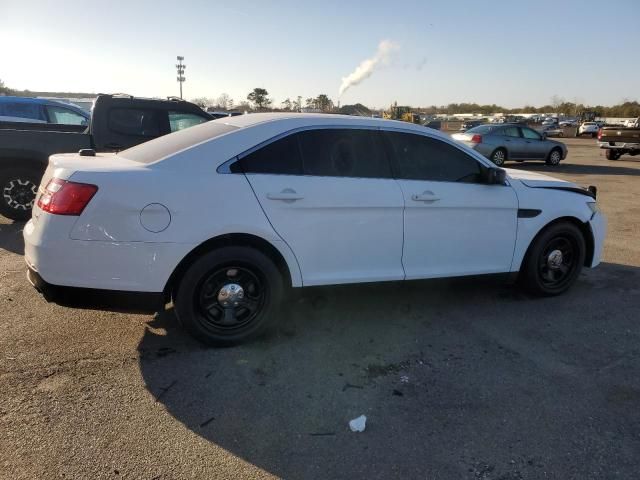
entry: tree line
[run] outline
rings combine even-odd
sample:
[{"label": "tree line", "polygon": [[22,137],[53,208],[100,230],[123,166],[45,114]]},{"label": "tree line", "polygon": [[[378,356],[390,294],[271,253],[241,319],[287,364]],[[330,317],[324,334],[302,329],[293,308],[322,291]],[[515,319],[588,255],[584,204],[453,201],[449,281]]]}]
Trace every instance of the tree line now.
[{"label": "tree line", "polygon": [[[277,105],[264,87],[256,87],[244,99],[236,103],[230,95],[223,93],[216,98],[200,97],[190,100],[203,108],[208,108],[227,111],[233,110],[250,111],[295,111],[299,112],[305,109],[327,113],[340,113],[352,115],[369,115],[374,111],[359,103],[338,107],[328,95],[323,93],[317,96],[304,99],[300,96],[287,98]],[[515,108],[505,108],[496,104],[454,103],[438,106],[414,107],[412,111],[427,114],[443,114],[476,113],[483,115],[490,115],[496,113],[512,114],[525,113],[556,113],[569,116],[576,115],[583,111],[595,111],[598,116],[607,117],[640,117],[640,103],[626,99],[614,106],[592,105],[567,101],[561,97],[554,95],[548,104],[537,107],[531,105]],[[22,96],[56,96],[73,98],[92,97],[96,94],[70,92],[32,92],[28,90],[19,91],[6,86],[0,78],[0,94]]]}]

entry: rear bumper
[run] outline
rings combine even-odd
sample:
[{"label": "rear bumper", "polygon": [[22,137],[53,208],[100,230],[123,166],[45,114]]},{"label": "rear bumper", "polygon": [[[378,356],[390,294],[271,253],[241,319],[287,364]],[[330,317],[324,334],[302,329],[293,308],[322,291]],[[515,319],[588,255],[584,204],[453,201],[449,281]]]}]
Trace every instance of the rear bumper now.
[{"label": "rear bumper", "polygon": [[159,293],[104,290],[54,285],[46,282],[34,268],[29,266],[27,270],[27,279],[46,300],[67,307],[103,310],[132,313],[153,313],[162,309],[165,303],[163,294]]},{"label": "rear bumper", "polygon": [[599,148],[604,149],[621,149],[636,150],[640,150],[640,143],[618,142],[610,141],[612,142],[606,141],[604,142],[600,141],[598,143]]}]

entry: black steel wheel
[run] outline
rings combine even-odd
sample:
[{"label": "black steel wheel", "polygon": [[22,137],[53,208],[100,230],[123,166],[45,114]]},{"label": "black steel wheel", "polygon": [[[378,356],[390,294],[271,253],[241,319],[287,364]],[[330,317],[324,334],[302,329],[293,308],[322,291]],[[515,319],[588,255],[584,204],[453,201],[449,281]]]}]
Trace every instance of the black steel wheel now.
[{"label": "black steel wheel", "polygon": [[0,214],[13,220],[26,220],[30,218],[32,209],[36,196],[41,175],[37,172],[29,169],[20,168],[18,169],[10,169],[0,174]]},{"label": "black steel wheel", "polygon": [[275,308],[282,298],[283,286],[282,276],[277,267],[268,257],[257,250],[247,247],[225,247],[205,254],[196,260],[186,271],[179,283],[174,299],[174,305],[177,317],[184,326],[194,337],[207,344],[217,346],[225,346],[241,343],[263,332],[273,319]]},{"label": "black steel wheel", "polygon": [[573,285],[579,275],[585,260],[586,250],[586,244],[582,233],[578,227],[568,221],[552,225],[541,232],[533,241],[525,257],[521,271],[521,279],[524,286],[533,293],[544,295],[557,295],[563,293]]},{"label": "black steel wheel", "polygon": [[620,154],[617,150],[611,149],[606,149],[605,151],[605,155],[608,160],[616,160],[620,158]]}]

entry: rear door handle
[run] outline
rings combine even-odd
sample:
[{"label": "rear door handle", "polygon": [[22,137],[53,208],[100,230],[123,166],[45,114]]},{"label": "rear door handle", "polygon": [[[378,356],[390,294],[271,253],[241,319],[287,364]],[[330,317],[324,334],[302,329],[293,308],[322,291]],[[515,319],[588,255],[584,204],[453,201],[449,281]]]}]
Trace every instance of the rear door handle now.
[{"label": "rear door handle", "polygon": [[411,198],[414,201],[430,202],[434,202],[440,200],[440,198],[436,196],[433,192],[430,191],[426,191],[421,194],[413,194]]},{"label": "rear door handle", "polygon": [[303,199],[304,197],[303,195],[299,194],[294,190],[289,188],[287,188],[278,193],[267,193],[267,198],[271,200],[277,200],[284,201],[290,203],[299,200]]}]

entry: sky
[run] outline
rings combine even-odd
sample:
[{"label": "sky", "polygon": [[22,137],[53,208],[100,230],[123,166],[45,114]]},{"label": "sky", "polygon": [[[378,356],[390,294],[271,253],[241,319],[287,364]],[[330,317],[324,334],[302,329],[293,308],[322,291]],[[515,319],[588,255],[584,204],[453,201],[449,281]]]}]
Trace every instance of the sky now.
[{"label": "sky", "polygon": [[[109,0],[0,0],[0,77],[9,88],[43,91],[122,92],[135,95],[163,97],[180,94],[175,71],[176,55],[185,56],[184,98],[217,97],[223,92],[240,102],[255,87],[266,88],[277,106],[286,98],[313,97],[323,93],[342,105],[359,102],[371,107],[385,107],[395,101],[401,105],[424,106],[471,102],[509,107],[549,104],[553,95],[591,105],[610,105],[640,98],[640,64],[638,60],[640,5],[639,0],[539,0],[535,2],[508,1],[334,0],[208,0]],[[340,84],[366,59],[374,59],[380,42],[393,46],[375,66],[371,75],[339,96]]]}]

